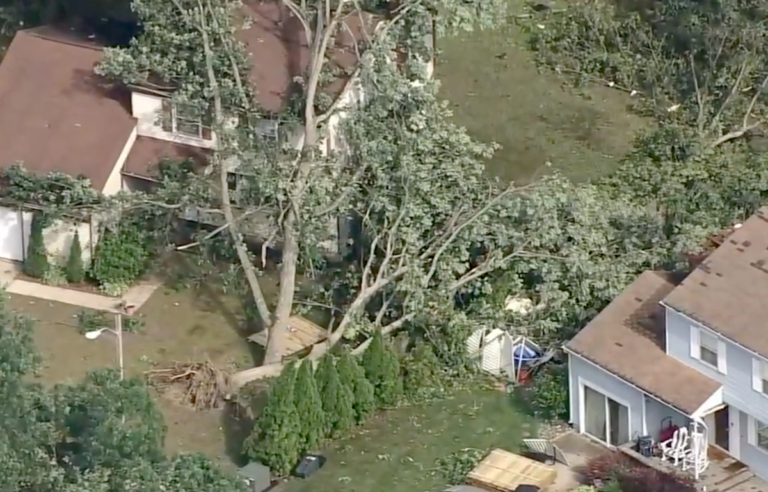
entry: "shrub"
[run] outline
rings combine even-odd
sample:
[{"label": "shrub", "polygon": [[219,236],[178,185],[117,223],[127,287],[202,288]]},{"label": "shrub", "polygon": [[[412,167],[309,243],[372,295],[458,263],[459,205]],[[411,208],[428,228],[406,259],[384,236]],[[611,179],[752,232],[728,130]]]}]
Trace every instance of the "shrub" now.
[{"label": "shrub", "polygon": [[62,286],[67,284],[67,279],[64,270],[57,264],[53,263],[49,263],[48,267],[44,274],[42,278],[42,282],[47,285],[54,286]]},{"label": "shrub", "polygon": [[444,395],[444,382],[441,365],[434,352],[431,345],[427,343],[421,343],[406,357],[403,370],[404,374],[404,390],[407,397],[411,400],[416,402],[420,402]]},{"label": "shrub", "polygon": [[71,283],[79,283],[83,281],[85,274],[82,256],[82,249],[78,231],[76,231],[71,244],[65,270],[66,280]]},{"label": "shrub", "polygon": [[605,486],[600,490],[619,490],[623,492],[696,492],[695,483],[692,477],[669,474],[646,466],[618,452],[612,451],[596,456],[589,460],[585,466],[578,471],[588,483],[602,482]]},{"label": "shrub", "polygon": [[136,225],[128,224],[117,231],[105,230],[95,252],[91,272],[94,279],[101,285],[119,286],[132,284],[145,270],[149,256],[144,233]]},{"label": "shrub", "polygon": [[396,404],[402,393],[402,384],[399,359],[396,354],[380,332],[376,332],[370,345],[363,355],[363,366],[365,370],[366,376],[373,386],[378,404],[384,406]]},{"label": "shrub", "polygon": [[596,482],[606,482],[614,478],[616,472],[626,471],[632,467],[633,461],[627,456],[618,452],[613,451],[609,451],[593,457],[587,461],[585,465],[577,470],[587,483],[592,484]]},{"label": "shrub", "polygon": [[305,451],[316,449],[319,445],[325,434],[326,419],[321,400],[315,380],[313,366],[311,361],[305,361],[300,366],[297,377],[294,396],[300,427],[300,450]]},{"label": "shrub", "polygon": [[463,483],[467,475],[481,460],[485,454],[485,451],[472,448],[465,448],[437,460],[436,464],[439,472],[444,478],[447,483],[451,485],[458,485]]},{"label": "shrub", "polygon": [[269,467],[275,475],[281,476],[288,475],[297,462],[300,456],[299,436],[300,430],[300,424],[294,400],[294,393],[296,377],[296,369],[295,364],[289,364],[275,381],[270,391],[265,405],[253,431],[245,441],[243,447],[244,455],[251,460],[258,461]]},{"label": "shrub", "polygon": [[338,372],[333,360],[333,355],[325,354],[321,360],[318,370],[322,380],[320,391],[322,406],[326,416],[326,429],[330,435],[339,436],[353,427],[355,423],[355,414],[353,404],[353,394],[347,386],[341,384]]},{"label": "shrub", "polygon": [[32,278],[43,279],[49,268],[49,262],[43,236],[43,231],[45,224],[44,215],[39,212],[34,212],[30,228],[29,243],[27,249],[27,254],[23,263],[22,270],[24,274]]},{"label": "shrub", "polygon": [[347,351],[344,351],[339,358],[337,365],[340,381],[351,389],[353,396],[353,405],[357,422],[361,422],[367,418],[376,408],[376,403],[373,387],[370,382],[366,379],[364,371],[357,362],[357,359]]},{"label": "shrub", "polygon": [[536,375],[530,387],[530,403],[536,414],[547,419],[567,420],[569,411],[568,378],[567,366],[563,365],[555,365],[551,364],[543,367],[541,371]]}]

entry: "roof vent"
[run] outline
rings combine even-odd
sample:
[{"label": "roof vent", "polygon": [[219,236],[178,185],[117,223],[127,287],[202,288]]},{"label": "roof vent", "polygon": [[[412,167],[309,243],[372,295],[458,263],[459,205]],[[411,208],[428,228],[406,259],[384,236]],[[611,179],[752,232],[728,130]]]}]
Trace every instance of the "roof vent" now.
[{"label": "roof vent", "polygon": [[751,242],[749,241],[745,241],[741,244],[745,247],[747,247],[751,246]]}]

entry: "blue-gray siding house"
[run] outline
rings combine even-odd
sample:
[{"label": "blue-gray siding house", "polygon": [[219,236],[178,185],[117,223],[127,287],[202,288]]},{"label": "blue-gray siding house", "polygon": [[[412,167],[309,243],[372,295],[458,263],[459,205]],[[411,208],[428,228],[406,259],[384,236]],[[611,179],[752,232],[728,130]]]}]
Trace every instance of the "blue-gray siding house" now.
[{"label": "blue-gray siding house", "polygon": [[745,464],[759,477],[768,480],[768,208],[763,208],[737,229],[702,263],[683,279],[661,272],[645,272],[566,345],[570,374],[570,412],[573,428],[610,446],[620,446],[643,434],[658,440],[669,425],[685,426],[693,420],[705,423],[709,445],[718,447]]}]

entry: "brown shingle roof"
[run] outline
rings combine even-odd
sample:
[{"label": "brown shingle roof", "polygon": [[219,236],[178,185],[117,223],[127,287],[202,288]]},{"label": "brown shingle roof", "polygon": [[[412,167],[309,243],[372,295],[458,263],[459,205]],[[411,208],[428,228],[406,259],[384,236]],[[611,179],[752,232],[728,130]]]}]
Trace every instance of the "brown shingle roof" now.
[{"label": "brown shingle roof", "polygon": [[629,382],[651,395],[688,415],[692,414],[720,387],[718,383],[666,354],[665,345],[665,322],[664,309],[659,301],[676,287],[670,274],[659,272],[647,271],[642,274],[566,345],[567,349]]},{"label": "brown shingle roof", "polygon": [[123,172],[129,174],[154,180],[158,175],[157,165],[162,159],[179,160],[191,159],[196,163],[203,165],[207,162],[209,150],[148,137],[138,136],[123,166]]},{"label": "brown shingle roof", "polygon": [[136,123],[127,108],[121,103],[119,95],[105,90],[93,74],[93,67],[101,59],[101,49],[97,46],[74,42],[74,33],[46,28],[17,32],[0,66],[0,166],[7,166],[21,160],[28,170],[43,174],[57,170],[73,176],[83,175],[90,179],[94,188],[102,190]]},{"label": "brown shingle roof", "polygon": [[761,355],[768,357],[768,329],[763,325],[768,317],[768,231],[768,207],[764,207],[737,229],[667,297],[662,301],[667,305]]},{"label": "brown shingle roof", "polygon": [[[242,12],[250,19],[250,26],[238,32],[238,39],[245,44],[251,56],[252,69],[249,77],[257,93],[257,98],[261,106],[267,111],[278,112],[283,109],[290,95],[294,78],[303,75],[309,64],[309,51],[304,31],[300,22],[282,2],[254,0],[244,0]],[[369,14],[364,14],[364,20],[356,13],[351,13],[342,21],[347,27],[340,27],[335,37],[337,43],[329,48],[331,62],[340,72],[335,80],[323,88],[323,91],[335,97],[341,93],[346,85],[349,75],[342,72],[355,68],[358,58],[355,47],[371,36],[378,20]]]}]

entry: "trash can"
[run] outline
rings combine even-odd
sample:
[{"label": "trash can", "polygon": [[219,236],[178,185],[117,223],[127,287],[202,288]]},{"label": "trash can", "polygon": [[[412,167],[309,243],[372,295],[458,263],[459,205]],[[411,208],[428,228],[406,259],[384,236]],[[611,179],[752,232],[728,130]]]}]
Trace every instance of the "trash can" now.
[{"label": "trash can", "polygon": [[309,454],[304,456],[296,468],[294,474],[300,478],[307,478],[320,469],[324,464],[326,460],[325,456]]},{"label": "trash can", "polygon": [[541,490],[538,486],[526,484],[523,484],[518,486],[515,490],[515,492],[540,492]]}]

